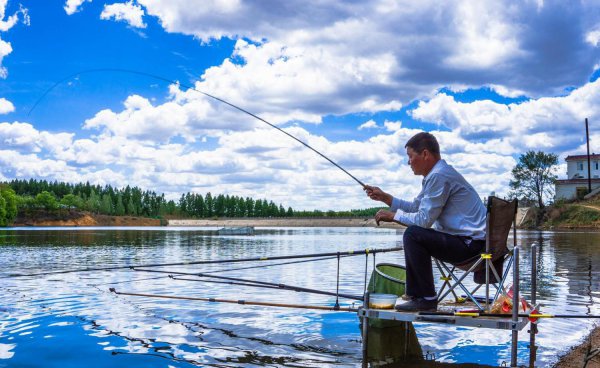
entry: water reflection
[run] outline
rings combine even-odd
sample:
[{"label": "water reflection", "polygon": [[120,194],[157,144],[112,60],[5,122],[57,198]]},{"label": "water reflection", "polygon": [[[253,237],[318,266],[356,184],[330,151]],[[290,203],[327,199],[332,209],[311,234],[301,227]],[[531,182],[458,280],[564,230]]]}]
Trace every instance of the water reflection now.
[{"label": "water reflection", "polygon": [[380,328],[376,327],[370,327],[368,331],[367,345],[368,359],[371,367],[385,367],[391,364],[395,364],[411,362],[420,362],[424,360],[423,352],[419,343],[416,332],[412,323],[408,322],[399,322],[396,326]]},{"label": "water reflection", "polygon": [[[0,279],[0,366],[34,366],[41,361],[48,367],[78,366],[92,360],[99,366],[232,366],[265,365],[314,367],[360,366],[362,362],[360,333],[356,314],[290,310],[113,296],[107,291],[110,283],[125,291],[319,305],[333,305],[335,298],[282,291],[275,292],[213,284],[203,284],[144,276],[126,269],[117,271]],[[92,228],[68,230],[0,230],[0,276],[15,273],[31,273],[78,268],[312,253],[399,246],[402,236],[392,229],[348,228],[303,228],[257,229],[254,237],[214,236],[215,229],[105,229]],[[538,300],[546,313],[599,314],[598,302],[599,288],[600,234],[589,232],[536,232],[518,232],[518,242],[521,247],[521,288],[525,297],[530,297],[530,244],[538,243]],[[371,329],[369,348],[371,363],[393,367],[462,366],[497,366],[510,359],[510,333],[503,331],[462,328],[426,324],[417,324],[401,331]],[[178,271],[223,273],[228,276],[276,282],[335,292],[336,259],[316,262],[280,265],[266,268],[227,267],[212,265],[180,267]],[[570,320],[543,320],[536,341],[539,347],[536,367],[550,366],[558,355],[579,342],[593,325],[594,320],[580,320],[576,329]],[[364,288],[365,257],[343,258],[340,270],[340,293],[361,294]],[[528,364],[530,336],[522,331],[519,340],[519,364]],[[377,255],[377,262],[404,263],[400,252]],[[67,346],[70,350],[63,356],[54,356],[51,352],[63,350]],[[436,358],[436,363],[424,360],[424,356]]]}]

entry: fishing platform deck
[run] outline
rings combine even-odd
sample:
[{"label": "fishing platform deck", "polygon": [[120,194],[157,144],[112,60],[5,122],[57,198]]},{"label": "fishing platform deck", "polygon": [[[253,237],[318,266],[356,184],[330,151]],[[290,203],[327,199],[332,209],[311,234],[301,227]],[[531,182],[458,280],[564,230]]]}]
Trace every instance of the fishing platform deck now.
[{"label": "fishing platform deck", "polygon": [[359,317],[363,318],[395,321],[412,322],[433,323],[451,325],[459,327],[485,328],[507,330],[512,330],[521,331],[530,321],[525,317],[521,317],[515,322],[509,313],[504,317],[491,317],[463,315],[440,315],[415,312],[401,312],[391,309],[378,309],[360,308],[357,313]]}]

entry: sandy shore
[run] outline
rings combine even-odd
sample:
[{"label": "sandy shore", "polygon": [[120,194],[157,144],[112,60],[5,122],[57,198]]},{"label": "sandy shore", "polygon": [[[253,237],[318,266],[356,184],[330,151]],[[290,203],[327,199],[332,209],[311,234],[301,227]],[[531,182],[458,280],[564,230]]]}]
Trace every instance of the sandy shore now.
[{"label": "sandy shore", "polygon": [[[595,327],[588,337],[579,345],[574,347],[566,354],[560,357],[559,361],[553,368],[580,368],[584,366],[584,361],[590,350],[599,349],[600,347],[600,327]],[[600,354],[588,361],[586,368],[600,368]]]},{"label": "sandy shore", "polygon": [[[168,226],[213,227],[231,227],[242,226],[265,227],[376,227],[375,219],[369,218],[255,218],[233,219],[173,219],[168,221]],[[381,223],[380,227],[402,229],[404,227],[397,224]]]}]

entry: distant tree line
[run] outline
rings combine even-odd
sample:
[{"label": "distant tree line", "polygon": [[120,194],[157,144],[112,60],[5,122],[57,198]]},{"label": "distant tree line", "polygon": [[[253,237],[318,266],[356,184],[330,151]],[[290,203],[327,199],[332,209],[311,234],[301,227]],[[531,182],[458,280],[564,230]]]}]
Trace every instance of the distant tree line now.
[{"label": "distant tree line", "polygon": [[344,211],[295,211],[290,207],[286,208],[266,199],[254,199],[250,197],[233,196],[220,194],[214,195],[209,192],[204,195],[195,193],[182,194],[178,201],[166,200],[164,194],[159,195],[152,191],[145,191],[137,187],[115,188],[109,185],[103,186],[86,183],[71,184],[62,182],[30,179],[31,180],[15,180],[5,183],[0,183],[0,226],[7,226],[16,218],[18,210],[29,216],[42,209],[51,212],[58,212],[72,209],[87,211],[98,214],[122,216],[138,216],[159,218],[166,217],[207,218],[214,217],[343,217],[373,216],[379,208]]}]

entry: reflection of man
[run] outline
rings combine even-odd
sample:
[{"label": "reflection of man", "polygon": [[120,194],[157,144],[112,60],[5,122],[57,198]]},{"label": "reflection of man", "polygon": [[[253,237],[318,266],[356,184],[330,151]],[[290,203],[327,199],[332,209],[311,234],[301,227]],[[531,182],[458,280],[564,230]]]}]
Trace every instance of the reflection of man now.
[{"label": "reflection of man", "polygon": [[485,235],[486,209],[474,188],[451,166],[441,159],[439,144],[431,133],[421,132],[409,139],[405,146],[408,157],[408,163],[415,174],[424,176],[421,191],[414,200],[408,201],[396,198],[377,187],[365,186],[365,190],[371,199],[383,202],[390,206],[390,210],[380,210],[375,217],[377,222],[397,222],[408,226],[404,232],[403,239],[407,274],[406,285],[407,302],[397,305],[396,309],[403,311],[437,310],[437,299],[433,278],[431,256],[446,262],[459,263],[479,254],[485,247]]}]

